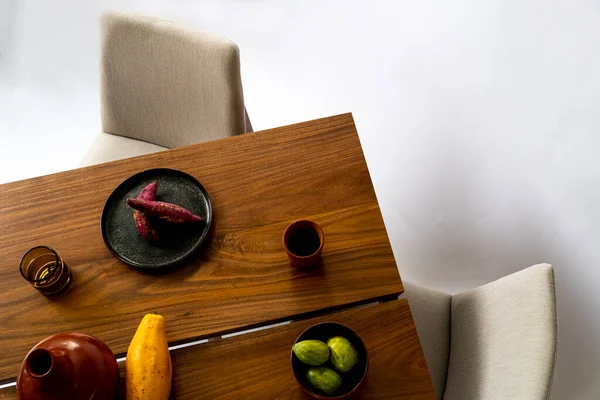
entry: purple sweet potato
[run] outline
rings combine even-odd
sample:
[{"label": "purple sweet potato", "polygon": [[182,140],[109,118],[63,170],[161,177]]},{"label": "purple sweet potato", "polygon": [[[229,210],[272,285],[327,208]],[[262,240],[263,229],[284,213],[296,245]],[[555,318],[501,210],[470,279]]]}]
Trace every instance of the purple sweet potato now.
[{"label": "purple sweet potato", "polygon": [[158,218],[175,223],[181,223],[198,222],[203,220],[203,218],[196,215],[186,209],[175,204],[165,202],[153,201],[129,198],[127,200],[127,204],[136,210],[140,211],[150,217]]},{"label": "purple sweet potato", "polygon": [[[148,217],[143,213],[137,210],[134,210],[134,220],[137,228],[142,237],[154,243],[158,242],[160,238],[157,230],[153,227],[151,222]],[[146,186],[138,195],[137,199],[148,201],[152,201],[156,200],[157,190],[157,181],[156,181]]]},{"label": "purple sweet potato", "polygon": [[144,200],[155,201],[157,196],[157,181],[154,181],[142,189],[142,191],[138,194],[137,198],[140,199]]},{"label": "purple sweet potato", "polygon": [[147,216],[140,212],[136,210],[134,212],[134,220],[137,228],[142,237],[154,243],[159,242],[160,238],[157,230],[153,226],[153,225]]}]

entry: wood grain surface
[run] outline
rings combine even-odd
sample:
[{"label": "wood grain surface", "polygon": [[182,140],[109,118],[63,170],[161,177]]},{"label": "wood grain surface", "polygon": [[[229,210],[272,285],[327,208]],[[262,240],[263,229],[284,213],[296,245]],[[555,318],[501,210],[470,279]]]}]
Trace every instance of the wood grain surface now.
[{"label": "wood grain surface", "polygon": [[[7,184],[0,186],[0,374],[0,381],[16,377],[22,359],[30,348],[45,337],[58,332],[73,331],[91,334],[106,342],[117,355],[125,352],[139,322],[145,313],[155,310],[164,315],[169,325],[168,340],[173,343],[220,334],[317,311],[399,294],[403,289],[352,117],[347,114],[289,126]],[[102,240],[99,221],[105,200],[116,186],[134,173],[156,167],[179,169],[195,177],[207,188],[212,200],[215,220],[213,237],[205,251],[185,267],[162,274],[151,274],[130,268],[113,257]],[[20,257],[35,245],[50,245],[60,254],[74,273],[74,282],[69,292],[59,298],[45,298],[21,277],[18,268]],[[297,218],[312,218],[323,226],[325,237],[323,268],[310,271],[291,269],[281,243],[281,236],[286,226]]]},{"label": "wood grain surface", "polygon": [[[305,329],[319,322],[329,321],[343,323],[358,332],[369,352],[369,369],[363,383],[353,398],[358,399],[435,399],[433,388],[407,300],[402,299],[340,312],[265,330],[185,348],[171,352],[173,364],[173,383],[171,399],[310,399],[299,387],[294,378],[290,362],[290,349],[299,334]],[[0,399],[15,399],[16,392],[14,388],[0,393]],[[124,398],[124,380],[123,378],[120,398]]]}]

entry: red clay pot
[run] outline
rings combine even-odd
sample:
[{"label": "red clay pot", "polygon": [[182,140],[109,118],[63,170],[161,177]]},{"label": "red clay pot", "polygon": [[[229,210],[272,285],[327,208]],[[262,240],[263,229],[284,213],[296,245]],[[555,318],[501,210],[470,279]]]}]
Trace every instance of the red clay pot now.
[{"label": "red clay pot", "polygon": [[90,335],[78,333],[61,333],[49,337],[43,340],[32,349],[23,360],[17,382],[18,399],[23,400],[65,400],[113,400],[117,392],[119,381],[119,369],[114,355],[108,346],[98,339]]}]

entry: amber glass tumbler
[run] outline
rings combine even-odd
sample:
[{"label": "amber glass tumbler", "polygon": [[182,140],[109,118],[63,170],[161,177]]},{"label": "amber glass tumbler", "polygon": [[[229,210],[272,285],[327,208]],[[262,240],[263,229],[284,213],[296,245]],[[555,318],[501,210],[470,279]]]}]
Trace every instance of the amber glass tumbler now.
[{"label": "amber glass tumbler", "polygon": [[62,259],[52,248],[45,246],[39,246],[31,249],[21,258],[20,271],[23,277],[28,281],[38,290],[43,294],[47,296],[53,296],[61,294],[68,289],[73,279],[72,273]]}]

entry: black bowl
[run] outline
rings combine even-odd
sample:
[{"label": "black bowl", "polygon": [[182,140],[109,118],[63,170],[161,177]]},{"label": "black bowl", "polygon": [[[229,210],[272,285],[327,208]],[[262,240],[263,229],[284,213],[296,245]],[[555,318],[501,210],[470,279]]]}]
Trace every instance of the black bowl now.
[{"label": "black bowl", "polygon": [[291,355],[291,362],[293,371],[296,379],[303,390],[314,398],[323,399],[340,399],[345,398],[355,392],[363,380],[367,372],[368,366],[368,355],[367,350],[363,342],[357,334],[351,329],[343,324],[332,322],[323,322],[315,325],[305,330],[296,340],[294,344],[304,340],[319,340],[326,343],[328,339],[334,336],[342,336],[349,340],[358,352],[358,362],[349,372],[345,373],[339,371],[334,368],[329,361],[322,365],[336,371],[342,379],[342,384],[338,390],[333,394],[329,395],[312,386],[306,377],[306,373],[311,366],[302,363],[296,356],[292,350]]}]

